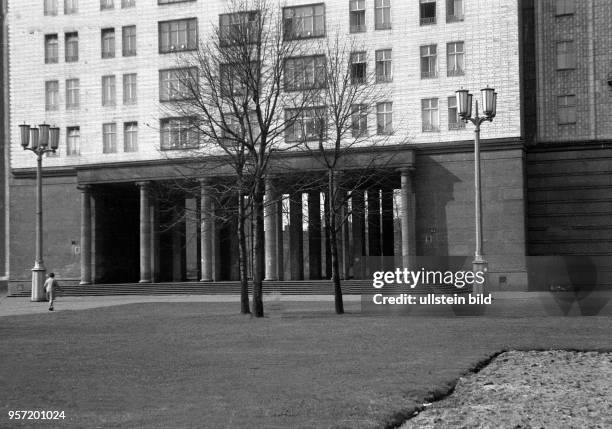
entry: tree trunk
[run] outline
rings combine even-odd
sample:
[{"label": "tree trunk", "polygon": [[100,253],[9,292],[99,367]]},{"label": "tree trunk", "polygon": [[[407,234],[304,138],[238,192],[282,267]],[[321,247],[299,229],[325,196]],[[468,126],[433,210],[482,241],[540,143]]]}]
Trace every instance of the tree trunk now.
[{"label": "tree trunk", "polygon": [[334,289],[335,310],[337,314],[343,314],[344,312],[341,284],[339,273],[339,264],[337,240],[337,225],[336,218],[338,210],[338,207],[336,195],[336,185],[334,181],[333,169],[328,170],[328,188],[329,202],[328,220],[325,225],[329,228],[330,245],[331,249],[332,273],[332,281]]},{"label": "tree trunk", "polygon": [[248,290],[248,274],[247,265],[248,261],[247,256],[247,247],[245,231],[245,225],[246,219],[245,215],[244,198],[242,191],[238,191],[238,231],[239,253],[239,266],[241,286],[241,314],[250,314],[250,310]]},{"label": "tree trunk", "polygon": [[262,284],[264,276],[265,268],[264,225],[264,202],[263,179],[256,179],[255,189],[253,197],[253,206],[255,221],[254,260],[255,258],[254,269],[253,292],[253,313],[255,317],[263,317],[264,313],[262,295]]}]

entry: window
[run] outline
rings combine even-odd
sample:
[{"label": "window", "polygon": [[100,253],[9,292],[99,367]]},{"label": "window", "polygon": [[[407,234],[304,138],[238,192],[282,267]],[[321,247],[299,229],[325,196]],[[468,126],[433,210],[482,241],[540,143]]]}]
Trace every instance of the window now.
[{"label": "window", "polygon": [[259,11],[249,11],[227,14],[222,14],[219,19],[220,37],[221,44],[225,46],[230,45],[249,43],[253,43],[257,41],[259,37]]},{"label": "window", "polygon": [[284,32],[284,39],[290,39],[316,37],[325,35],[325,13],[324,4],[318,4],[314,5],[289,7],[283,8]]},{"label": "window", "polygon": [[366,57],[366,51],[356,52],[351,53],[350,59],[351,73],[351,80],[352,84],[361,84],[366,82],[366,70],[367,66]]},{"label": "window", "polygon": [[123,8],[135,7],[135,0],[122,0],[121,5],[122,9]]},{"label": "window", "polygon": [[220,75],[222,95],[225,97],[232,97],[240,95],[245,95],[247,88],[253,88],[253,85],[256,85],[258,71],[257,68],[257,63],[252,62],[250,64],[251,70],[249,71],[246,64],[221,64],[219,71]]},{"label": "window", "polygon": [[159,87],[160,101],[166,101],[185,100],[191,98],[194,90],[194,85],[197,83],[196,78],[195,69],[178,68],[180,69],[175,69],[161,70],[159,73]]},{"label": "window", "polygon": [[190,18],[188,19],[160,22],[159,25],[159,49],[160,53],[166,53],[170,52],[192,50],[197,48],[197,18]]},{"label": "window", "polygon": [[58,102],[59,92],[59,83],[56,79],[52,81],[45,81],[45,105],[47,111],[58,110],[59,106]]},{"label": "window", "polygon": [[66,141],[66,154],[70,156],[79,155],[80,151],[80,129],[77,125],[76,127],[68,127],[66,132],[67,136]]},{"label": "window", "polygon": [[430,45],[426,46],[420,46],[421,66],[421,78],[433,78],[437,77],[437,49],[436,45]]},{"label": "window", "polygon": [[427,25],[436,23],[436,0],[420,0],[420,25]]},{"label": "window", "polygon": [[65,33],[65,62],[74,62],[78,61],[78,32],[73,32],[71,33]]},{"label": "window", "polygon": [[325,86],[326,64],[326,58],[322,55],[314,56],[291,58],[285,61],[284,79],[285,91],[298,90],[314,88],[322,88]]},{"label": "window", "polygon": [[100,9],[103,10],[110,9],[114,9],[114,0],[100,0]]},{"label": "window", "polygon": [[123,74],[123,104],[135,104],[137,100],[137,73],[132,73],[130,74]]},{"label": "window", "polygon": [[132,56],[136,55],[136,25],[130,26],[124,26],[122,29],[122,52],[123,56]]},{"label": "window", "polygon": [[465,123],[460,119],[458,115],[458,111],[456,101],[456,96],[451,96],[453,97],[448,97],[448,130],[465,129]]},{"label": "window", "polygon": [[79,79],[66,79],[66,109],[76,109],[79,107],[80,101],[79,87],[80,85]]},{"label": "window", "polygon": [[319,140],[326,132],[324,124],[326,109],[323,107],[303,109],[300,113],[293,109],[287,109],[285,112],[286,121],[291,123],[287,128],[285,138],[287,142],[293,142]]},{"label": "window", "polygon": [[103,153],[117,153],[116,136],[116,123],[106,123],[101,127],[103,127],[102,131],[103,137]]},{"label": "window", "polygon": [[367,125],[367,105],[361,104],[356,104],[351,106],[352,133],[352,137],[356,138],[359,137],[365,136],[368,134]]},{"label": "window", "polygon": [[425,99],[421,100],[422,106],[422,132],[434,132],[439,131],[438,98],[432,98],[430,99]]},{"label": "window", "polygon": [[58,63],[58,34],[46,34],[45,37],[45,63],[49,64],[50,63]]},{"label": "window", "polygon": [[568,124],[572,124],[576,123],[576,95],[564,95],[557,97],[558,123],[560,125]]},{"label": "window", "polygon": [[107,29],[102,29],[101,34],[101,58],[115,58],[115,32],[114,28],[109,28]]},{"label": "window", "polygon": [[574,0],[556,0],[556,4],[555,15],[557,16],[574,14],[576,1]]},{"label": "window", "polygon": [[102,77],[102,106],[114,106],[116,103],[116,84],[114,75],[108,75]]},{"label": "window", "polygon": [[192,148],[197,147],[198,143],[197,132],[191,128],[189,118],[165,118],[160,121],[161,137],[161,149],[166,150]]},{"label": "window", "polygon": [[375,29],[378,30],[391,29],[390,0],[375,0]]},{"label": "window", "polygon": [[44,15],[49,16],[56,16],[58,12],[58,7],[57,0],[44,0]]},{"label": "window", "polygon": [[452,42],[447,44],[447,76],[460,76],[464,75],[464,42]]},{"label": "window", "polygon": [[366,32],[365,13],[365,4],[366,0],[350,0],[350,33]]},{"label": "window", "polygon": [[455,22],[463,20],[463,0],[447,0],[446,19],[447,22]]},{"label": "window", "polygon": [[69,14],[74,14],[78,12],[78,0],[64,0],[64,14],[68,15]]},{"label": "window", "polygon": [[190,1],[196,1],[194,0],[158,0],[158,4],[165,4],[178,3]]},{"label": "window", "polygon": [[382,135],[388,134],[392,134],[393,130],[392,115],[392,102],[377,103],[377,134]]},{"label": "window", "polygon": [[557,70],[570,69],[574,69],[576,64],[575,58],[574,41],[561,41],[557,43],[556,47],[557,61]]},{"label": "window", "polygon": [[376,62],[376,82],[388,82],[392,81],[392,56],[391,58],[392,51],[390,48],[385,50],[379,50],[375,52]]},{"label": "window", "polygon": [[124,125],[124,152],[134,152],[138,151],[137,137],[138,133],[138,122],[125,122]]}]

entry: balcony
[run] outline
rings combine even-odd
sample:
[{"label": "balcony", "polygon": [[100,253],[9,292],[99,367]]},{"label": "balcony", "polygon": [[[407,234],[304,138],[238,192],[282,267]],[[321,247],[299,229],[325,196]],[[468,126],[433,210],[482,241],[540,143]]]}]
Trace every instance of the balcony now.
[{"label": "balcony", "polygon": [[464,74],[464,73],[463,69],[457,68],[455,69],[453,69],[447,70],[447,76],[450,77],[459,76],[463,76]]},{"label": "balcony", "polygon": [[366,25],[364,24],[359,24],[357,25],[350,25],[350,33],[357,33],[366,32]]},{"label": "balcony", "polygon": [[437,71],[422,71],[421,74],[421,78],[424,79],[436,78],[437,76]]},{"label": "balcony", "polygon": [[449,122],[448,125],[448,129],[451,130],[460,130],[465,129],[465,123],[461,121],[457,122]]},{"label": "balcony", "polygon": [[460,22],[464,20],[464,16],[461,14],[462,15],[456,14],[458,15],[450,14],[452,15],[447,15],[446,20],[447,23]]},{"label": "balcony", "polygon": [[426,25],[431,25],[436,23],[436,17],[434,16],[430,17],[421,17],[420,20],[420,24],[421,26]]},{"label": "balcony", "polygon": [[433,124],[423,124],[422,129],[423,132],[438,132],[440,131],[438,126]]}]

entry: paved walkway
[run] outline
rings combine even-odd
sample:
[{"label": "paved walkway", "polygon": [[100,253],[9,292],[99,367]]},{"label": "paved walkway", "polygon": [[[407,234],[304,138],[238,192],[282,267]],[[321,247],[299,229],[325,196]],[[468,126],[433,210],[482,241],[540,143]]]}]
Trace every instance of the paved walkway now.
[{"label": "paved walkway", "polygon": [[[241,298],[237,295],[159,295],[153,296],[131,295],[113,296],[79,297],[61,297],[54,303],[55,311],[78,310],[139,303],[168,302],[239,302]],[[14,298],[9,298],[0,295],[0,316],[7,316],[27,314],[48,313],[48,302],[31,302],[29,298],[20,297]],[[319,301],[333,301],[333,295],[264,295],[264,301],[300,302]],[[348,301],[360,301],[360,295],[347,295],[343,298]]]}]

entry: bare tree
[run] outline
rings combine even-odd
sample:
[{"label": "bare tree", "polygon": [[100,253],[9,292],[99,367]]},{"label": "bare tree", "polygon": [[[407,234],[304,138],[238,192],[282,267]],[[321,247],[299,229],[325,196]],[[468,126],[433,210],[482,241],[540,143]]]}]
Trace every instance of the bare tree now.
[{"label": "bare tree", "polygon": [[[348,202],[354,191],[366,184],[371,184],[377,180],[378,172],[392,159],[380,157],[372,147],[386,143],[393,131],[389,123],[377,124],[376,132],[371,134],[367,119],[376,112],[377,104],[388,100],[389,92],[384,83],[389,76],[383,68],[368,73],[366,66],[365,50],[355,45],[354,41],[338,34],[327,38],[320,46],[319,51],[325,54],[325,64],[319,69],[321,83],[317,96],[318,104],[305,114],[309,116],[309,121],[304,120],[304,113],[295,126],[301,127],[304,140],[303,145],[320,164],[326,173],[324,188],[328,208],[325,212],[325,224],[330,242],[332,273],[335,301],[335,310],[338,315],[344,313],[344,309],[340,276],[339,236],[351,213],[348,207]],[[366,146],[370,149],[367,155],[359,157],[358,163],[350,161],[360,150]]]},{"label": "bare tree", "polygon": [[177,95],[167,109],[188,121],[193,137],[198,139],[189,153],[190,158],[199,160],[206,169],[230,169],[235,176],[234,191],[238,196],[238,230],[241,288],[241,312],[249,313],[248,294],[247,253],[245,226],[252,212],[254,219],[253,315],[263,318],[262,284],[265,266],[264,251],[264,183],[272,153],[290,149],[297,145],[285,144],[284,137],[287,128],[310,103],[312,92],[303,92],[289,96],[283,91],[283,76],[285,61],[308,48],[303,44],[285,41],[281,11],[266,0],[234,0],[229,2],[227,13],[220,16],[220,25],[214,28],[212,36],[205,39],[192,54],[181,56],[176,88],[168,89]]}]

